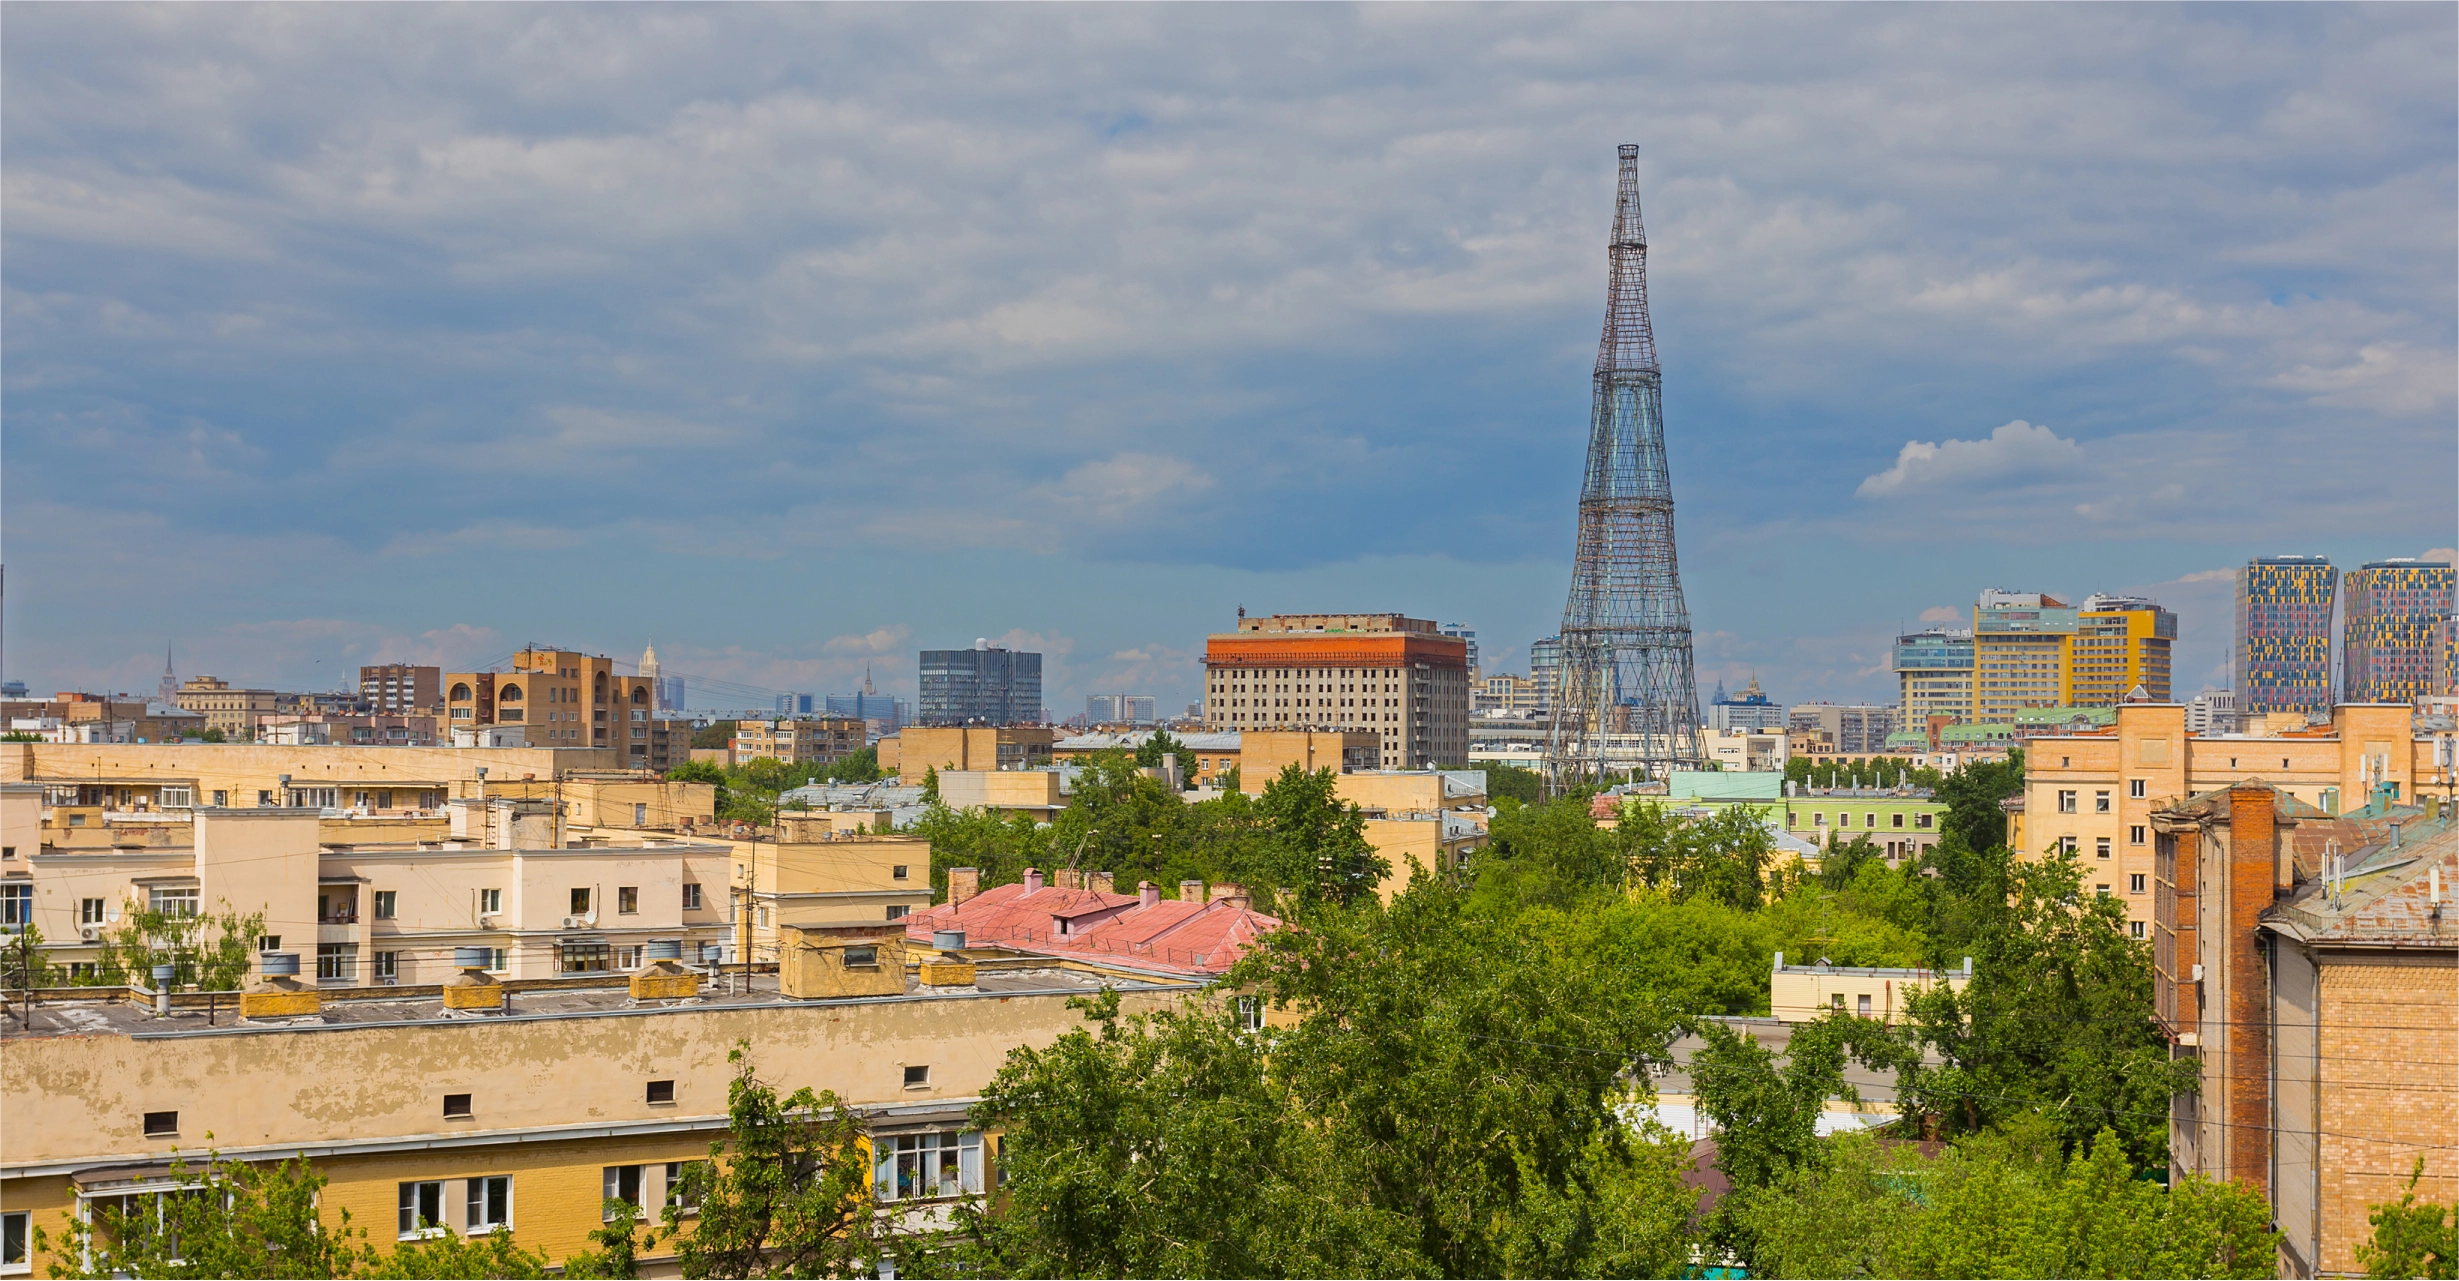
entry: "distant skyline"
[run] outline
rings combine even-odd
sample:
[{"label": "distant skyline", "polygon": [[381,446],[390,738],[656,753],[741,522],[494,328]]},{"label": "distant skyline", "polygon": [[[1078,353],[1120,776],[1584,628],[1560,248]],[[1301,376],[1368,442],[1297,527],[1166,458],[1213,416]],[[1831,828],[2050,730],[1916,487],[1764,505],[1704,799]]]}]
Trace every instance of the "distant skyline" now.
[{"label": "distant skyline", "polygon": [[14,7],[0,56],[1,556],[8,563],[4,675],[40,689],[153,689],[169,641],[184,675],[330,690],[379,660],[468,665],[538,640],[634,660],[653,637],[667,669],[780,690],[914,694],[917,652],[989,639],[1041,652],[1054,714],[1118,689],[1193,702],[1204,636],[1253,613],[1390,610],[1477,627],[1488,668],[1525,670],[1527,644],[1560,623],[1620,142],[1638,143],[1677,523],[1702,695],[1755,673],[1779,701],[1891,699],[1888,641],[1989,588],[2151,594],[2180,614],[2179,696],[2226,678],[2229,577],[2251,555],[2321,553],[2343,567],[2459,545],[2458,12],[2448,7],[971,7]]}]

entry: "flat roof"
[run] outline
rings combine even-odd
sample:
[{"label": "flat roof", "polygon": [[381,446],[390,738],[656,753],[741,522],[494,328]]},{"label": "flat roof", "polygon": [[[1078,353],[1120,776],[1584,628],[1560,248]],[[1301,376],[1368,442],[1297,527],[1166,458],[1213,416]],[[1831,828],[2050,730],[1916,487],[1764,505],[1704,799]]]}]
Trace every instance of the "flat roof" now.
[{"label": "flat roof", "polygon": [[657,1016],[729,1008],[794,1008],[869,1003],[1007,998],[1019,995],[1078,995],[1105,989],[1158,990],[1199,987],[1201,982],[1160,977],[1136,980],[1046,964],[1004,965],[982,963],[972,988],[925,988],[909,973],[903,995],[789,999],[780,993],[776,973],[753,974],[746,989],[739,974],[703,983],[701,995],[687,1000],[633,1001],[624,974],[610,975],[604,987],[527,989],[509,986],[507,1011],[447,1011],[433,984],[400,997],[363,995],[371,989],[347,989],[351,996],[342,999],[329,989],[319,1016],[249,1022],[239,1020],[235,994],[224,994],[218,1010],[181,1005],[162,1018],[131,1000],[104,996],[34,1004],[30,1031],[20,1021],[26,1007],[20,999],[0,1021],[0,1042],[31,1038],[109,1035],[148,1037],[302,1033],[360,1027],[427,1025],[619,1016]]}]

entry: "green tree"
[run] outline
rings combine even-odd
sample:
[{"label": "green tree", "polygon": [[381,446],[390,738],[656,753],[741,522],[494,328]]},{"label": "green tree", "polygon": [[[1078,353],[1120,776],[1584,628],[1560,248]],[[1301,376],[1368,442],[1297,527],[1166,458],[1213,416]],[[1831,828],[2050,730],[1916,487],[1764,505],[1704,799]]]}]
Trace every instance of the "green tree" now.
[{"label": "green tree", "polygon": [[2110,896],[2082,894],[2082,871],[2070,855],[2035,861],[2016,860],[2000,848],[1977,896],[1982,921],[1965,937],[1975,974],[1963,992],[1943,984],[1908,995],[1905,1006],[1915,1033],[1937,1061],[1909,1064],[1899,1076],[1906,1115],[1930,1117],[1944,1135],[1978,1133],[2021,1113],[2040,1110],[2069,1149],[2078,1147],[2106,1126],[2125,1141],[2129,1158],[2142,1167],[2164,1165],[2170,1098],[2198,1087],[2193,1060],[2173,1060],[2153,1022],[2149,944],[2128,936],[2124,907]]},{"label": "green tree", "polygon": [[1370,899],[1392,868],[1365,839],[1363,813],[1355,804],[1345,805],[1338,799],[1336,777],[1329,768],[1309,772],[1293,762],[1267,785],[1257,807],[1271,831],[1272,844],[1265,858],[1273,872],[1271,885],[1291,896],[1301,908],[1320,902],[1348,906]]},{"label": "green tree", "polygon": [[1859,1092],[1844,1076],[1848,1059],[1879,1070],[1899,1065],[1907,1057],[1902,1039],[1882,1023],[1834,1012],[1790,1029],[1782,1061],[1753,1038],[1712,1020],[1695,1025],[1705,1044],[1693,1057],[1690,1069],[1700,1112],[1718,1127],[1717,1165],[1731,1181],[1732,1191],[1718,1203],[1710,1235],[1745,1259],[1752,1258],[1748,1213],[1756,1200],[1799,1171],[1823,1165],[1828,1145],[1817,1135],[1817,1123],[1830,1099],[1858,1105]]},{"label": "green tree", "polygon": [[70,1219],[56,1245],[38,1228],[33,1248],[53,1256],[50,1276],[136,1277],[331,1278],[359,1275],[373,1258],[345,1208],[331,1224],[318,1223],[316,1201],[326,1179],[302,1157],[258,1166],[211,1155],[198,1167],[174,1152],[168,1173],[181,1191],[132,1198],[128,1210],[107,1200],[94,1202],[91,1220]]},{"label": "green tree", "polygon": [[58,985],[65,978],[65,971],[51,963],[38,927],[30,920],[21,925],[12,935],[0,936],[0,988],[23,990]]},{"label": "green tree", "polygon": [[700,1197],[696,1223],[683,1232],[678,1204],[671,1200],[663,1215],[685,1277],[813,1277],[875,1272],[879,1252],[872,1177],[862,1118],[831,1093],[803,1087],[786,1096],[756,1077],[744,1044],[729,1055],[739,1070],[729,1089],[729,1135],[711,1145],[709,1163],[694,1169],[705,1185],[685,1190]]},{"label": "green tree", "polygon": [[2426,1166],[2424,1156],[2418,1155],[2398,1201],[2372,1207],[2367,1219],[2372,1229],[2369,1239],[2357,1245],[2357,1260],[2371,1278],[2459,1278],[2459,1213],[2452,1207],[2417,1200],[2416,1189]]},{"label": "green tree", "polygon": [[220,912],[208,915],[132,907],[119,927],[104,934],[92,982],[99,985],[150,984],[153,967],[172,964],[175,984],[213,991],[232,991],[244,985],[265,920],[263,911],[241,916],[225,902]]},{"label": "green tree", "polygon": [[921,799],[925,805],[937,805],[941,803],[937,767],[927,767],[922,786]]},{"label": "green tree", "polygon": [[419,1240],[398,1242],[389,1253],[375,1254],[361,1276],[389,1281],[443,1281],[462,1278],[544,1278],[550,1263],[545,1254],[516,1246],[510,1229],[500,1226],[487,1233],[468,1237],[448,1229]]},{"label": "green tree", "polygon": [[1156,729],[1150,737],[1135,750],[1134,759],[1139,768],[1160,769],[1166,757],[1175,756],[1183,780],[1192,780],[1195,773],[1195,760],[1193,754],[1182,741],[1170,735],[1166,729]]},{"label": "green tree", "polygon": [[200,736],[200,742],[220,744],[226,742],[226,736],[224,731],[218,728],[207,728]]},{"label": "green tree", "polygon": [[820,775],[830,781],[844,783],[864,783],[876,781],[885,776],[878,763],[876,746],[867,746],[839,757],[825,766]]},{"label": "green tree", "polygon": [[719,720],[695,730],[691,740],[691,748],[702,750],[726,748],[731,744],[738,722],[733,720]]},{"label": "green tree", "polygon": [[655,1230],[641,1235],[642,1216],[640,1207],[622,1199],[610,1197],[602,1202],[602,1225],[587,1234],[594,1248],[565,1259],[561,1274],[568,1278],[628,1279],[639,1277],[639,1255],[645,1250],[653,1248],[659,1238]]},{"label": "green tree", "polygon": [[2021,751],[2013,751],[2005,762],[1972,762],[1940,780],[1936,788],[1937,798],[1948,806],[1942,818],[1942,846],[1947,833],[1959,839],[1964,850],[1982,854],[2007,845],[2007,816],[1999,803],[2022,792],[2025,765]]},{"label": "green tree", "polygon": [[1480,767],[1486,773],[1486,793],[1490,803],[1509,797],[1523,804],[1536,804],[1544,798],[1544,776],[1536,771],[1509,765],[1488,763]]}]

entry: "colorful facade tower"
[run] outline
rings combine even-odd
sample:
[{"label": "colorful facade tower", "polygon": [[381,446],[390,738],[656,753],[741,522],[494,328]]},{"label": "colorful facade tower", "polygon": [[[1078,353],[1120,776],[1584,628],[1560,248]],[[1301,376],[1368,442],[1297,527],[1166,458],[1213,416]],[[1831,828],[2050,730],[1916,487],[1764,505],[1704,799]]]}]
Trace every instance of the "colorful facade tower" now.
[{"label": "colorful facade tower", "polygon": [[2345,576],[2342,701],[2372,703],[2408,703],[2438,690],[2443,628],[2452,611],[2455,583],[2459,583],[2459,571],[2449,564],[2405,557],[2369,563]]},{"label": "colorful facade tower", "polygon": [[1631,772],[1662,778],[1675,768],[1698,768],[1702,760],[1690,621],[1679,579],[1661,403],[1661,374],[1647,301],[1645,238],[1638,189],[1636,145],[1619,147],[1617,206],[1609,246],[1609,299],[1592,384],[1591,430],[1580,502],[1574,572],[1560,634],[1560,693],[1554,702],[1546,764],[1555,787]]},{"label": "colorful facade tower", "polygon": [[2288,555],[2254,558],[2239,572],[2235,602],[2232,674],[2237,712],[2240,718],[2285,711],[2322,711],[2331,705],[2331,626],[2336,587],[2335,570],[2327,557]]}]

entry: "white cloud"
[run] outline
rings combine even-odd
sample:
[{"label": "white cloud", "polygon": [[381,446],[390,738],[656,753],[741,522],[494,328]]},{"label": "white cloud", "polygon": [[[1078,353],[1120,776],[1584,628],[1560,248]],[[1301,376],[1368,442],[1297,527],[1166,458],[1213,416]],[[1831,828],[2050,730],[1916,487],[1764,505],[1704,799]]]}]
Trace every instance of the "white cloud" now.
[{"label": "white cloud", "polygon": [[824,649],[826,653],[870,656],[901,652],[912,630],[904,624],[892,624],[858,635],[842,635],[832,638],[825,643]]},{"label": "white cloud", "polygon": [[1970,617],[1968,611],[1952,607],[1940,606],[1925,608],[1919,615],[1919,621],[1928,624],[1954,624],[1962,622]]},{"label": "white cloud", "polygon": [[1971,441],[1950,439],[1940,442],[1907,441],[1891,468],[1865,478],[1855,492],[1864,498],[1884,498],[1949,487],[2025,487],[2070,477],[2084,468],[2084,452],[2074,440],[2059,437],[2047,428],[2016,419],[1996,429],[1987,437]]}]

